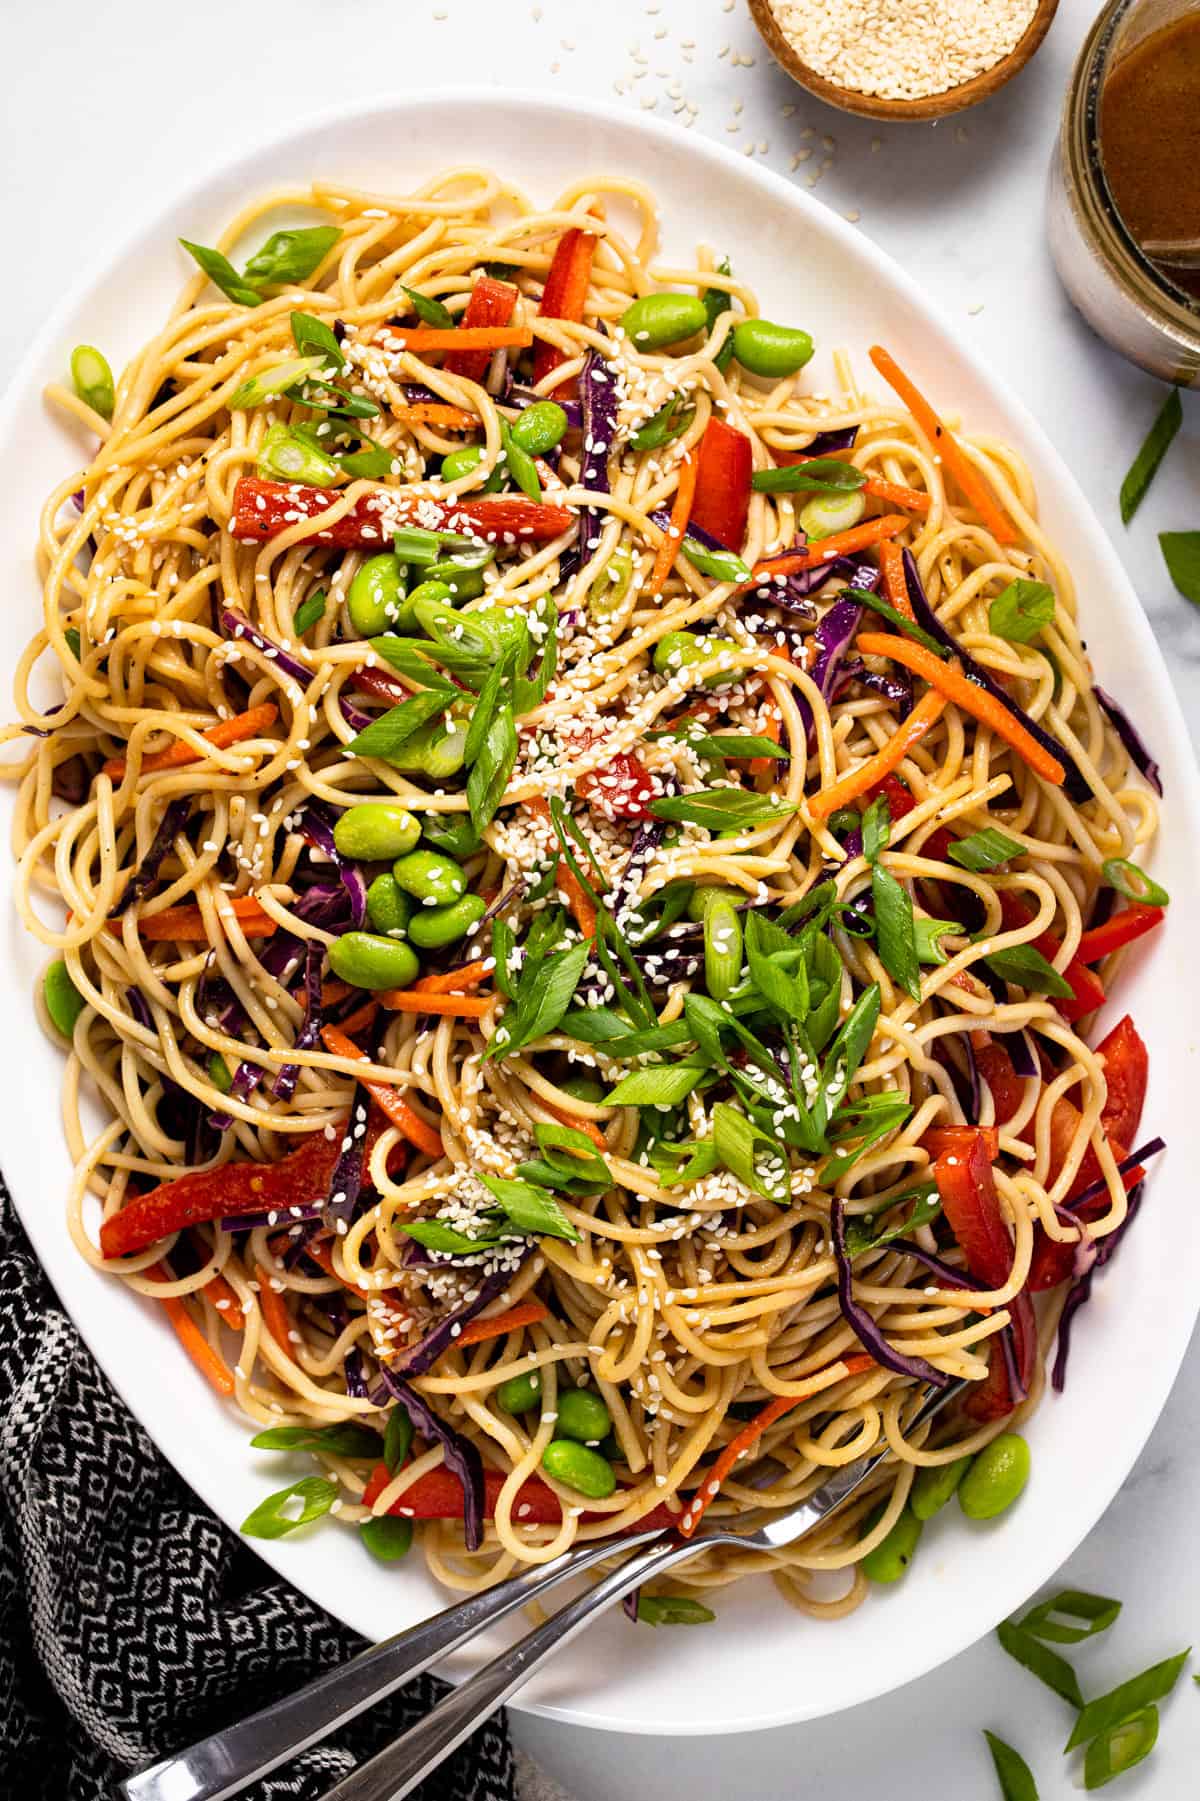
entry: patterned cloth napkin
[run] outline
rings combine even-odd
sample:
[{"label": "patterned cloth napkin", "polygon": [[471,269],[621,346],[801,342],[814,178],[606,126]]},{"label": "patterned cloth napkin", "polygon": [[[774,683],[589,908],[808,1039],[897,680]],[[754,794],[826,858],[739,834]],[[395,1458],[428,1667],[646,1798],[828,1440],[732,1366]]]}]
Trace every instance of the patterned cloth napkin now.
[{"label": "patterned cloth napkin", "polygon": [[[276,1576],[212,1516],[159,1454],[105,1380],[60,1307],[24,1235],[0,1178],[0,1793],[32,1801],[112,1801],[115,1783],[130,1771],[270,1702],[365,1646],[360,1639]],[[313,1800],[421,1716],[447,1691],[426,1675],[321,1746],[314,1747],[246,1792],[252,1801]],[[421,1801],[515,1801],[512,1754],[503,1716],[495,1717],[417,1791]]]}]

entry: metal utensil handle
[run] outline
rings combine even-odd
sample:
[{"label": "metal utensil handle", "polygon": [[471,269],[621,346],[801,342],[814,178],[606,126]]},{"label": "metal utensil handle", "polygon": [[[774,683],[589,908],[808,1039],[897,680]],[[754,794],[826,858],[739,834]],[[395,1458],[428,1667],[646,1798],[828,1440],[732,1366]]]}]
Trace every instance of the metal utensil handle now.
[{"label": "metal utensil handle", "polygon": [[424,1622],[374,1646],[267,1707],[124,1780],[118,1788],[127,1801],[223,1801],[420,1675],[432,1664],[568,1576],[588,1569],[621,1551],[663,1537],[660,1530],[623,1539],[574,1547],[546,1565],[534,1579],[521,1574],[457,1603]]},{"label": "metal utensil handle", "polygon": [[401,1801],[450,1754],[544,1663],[588,1624],[595,1615],[656,1574],[712,1545],[710,1540],[650,1544],[488,1664],[439,1703],[417,1726],[338,1783],[322,1801]]}]

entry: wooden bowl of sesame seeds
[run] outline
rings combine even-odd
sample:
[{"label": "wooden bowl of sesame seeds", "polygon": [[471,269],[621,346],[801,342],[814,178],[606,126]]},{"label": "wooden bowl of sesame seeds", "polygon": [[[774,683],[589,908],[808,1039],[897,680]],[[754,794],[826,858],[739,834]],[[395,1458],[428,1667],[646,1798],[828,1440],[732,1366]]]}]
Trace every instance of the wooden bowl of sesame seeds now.
[{"label": "wooden bowl of sesame seeds", "polygon": [[[862,9],[843,0],[749,0],[750,14],[773,57],[800,86],[840,110],[898,122],[938,119],[990,97],[1024,67],[1040,46],[1057,10],[1059,0],[875,0],[870,9],[879,38],[874,40],[863,30]],[[953,80],[954,72],[965,67],[978,69],[966,79]],[[841,73],[864,81],[864,88],[848,85]],[[812,61],[803,60],[797,45],[804,47]]]}]

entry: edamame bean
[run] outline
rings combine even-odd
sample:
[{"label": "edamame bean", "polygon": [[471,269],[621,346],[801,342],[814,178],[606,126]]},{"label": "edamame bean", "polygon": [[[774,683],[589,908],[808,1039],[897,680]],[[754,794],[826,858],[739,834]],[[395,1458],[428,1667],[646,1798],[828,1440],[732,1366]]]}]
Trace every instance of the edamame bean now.
[{"label": "edamame bean", "polygon": [[92,346],[80,345],[73,350],[70,361],[71,375],[76,391],[88,406],[106,420],[111,420],[115,401],[115,388],[111,368],[102,353]]},{"label": "edamame bean", "polygon": [[741,891],[733,887],[715,883],[696,887],[689,900],[686,910],[686,917],[694,923],[703,923],[711,907],[721,900],[729,901],[734,907],[744,901],[746,897]]},{"label": "edamame bean", "polygon": [[559,1438],[547,1445],[542,1455],[542,1467],[559,1482],[589,1498],[600,1499],[612,1494],[616,1486],[616,1477],[611,1465],[596,1451],[570,1439]]},{"label": "edamame bean", "polygon": [[442,606],[454,604],[455,597],[449,584],[437,579],[427,577],[406,596],[402,594],[392,623],[400,632],[409,632],[415,629],[418,619],[418,609],[422,606],[435,605]]},{"label": "edamame bean", "polygon": [[[923,1528],[922,1522],[907,1505],[884,1540],[862,1559],[861,1567],[865,1575],[872,1581],[883,1584],[895,1583],[904,1575],[915,1553]],[[877,1522],[878,1514],[871,1519],[870,1526]]]},{"label": "edamame bean", "polygon": [[43,980],[43,996],[48,1014],[56,1029],[66,1038],[72,1038],[76,1022],[86,1003],[76,988],[62,959],[57,959],[47,967]]},{"label": "edamame bean", "polygon": [[799,522],[810,542],[850,529],[859,523],[865,513],[866,501],[862,491],[848,493],[817,496],[807,502],[800,510]]},{"label": "edamame bean", "polygon": [[369,990],[409,987],[417,975],[420,967],[415,951],[403,941],[367,932],[353,931],[341,935],[329,948],[330,967],[335,975],[354,986]]},{"label": "edamame bean", "polygon": [[992,1519],[1003,1512],[1017,1500],[1027,1484],[1031,1463],[1029,1447],[1023,1437],[1014,1433],[1003,1433],[982,1449],[976,1456],[958,1488],[958,1499],[961,1510],[967,1517],[978,1520]]},{"label": "edamame bean", "polygon": [[465,937],[484,915],[487,904],[479,895],[465,893],[458,901],[442,906],[418,908],[411,920],[409,936],[414,944],[424,949],[441,948]]},{"label": "edamame bean", "polygon": [[639,351],[656,351],[692,336],[706,328],[707,316],[703,301],[697,296],[667,292],[642,296],[627,308],[620,321],[621,327]]},{"label": "edamame bean", "polygon": [[599,1395],[587,1389],[574,1388],[559,1392],[557,1407],[556,1437],[597,1446],[606,1438],[613,1425],[609,1410]]},{"label": "edamame bean", "polygon": [[369,923],[375,932],[389,936],[403,936],[414,911],[414,903],[411,897],[400,888],[392,874],[386,873],[376,877],[367,889],[367,912]]},{"label": "edamame bean", "polygon": [[[736,652],[741,648],[731,640],[713,637],[702,638],[688,631],[674,631],[665,635],[655,647],[653,662],[656,672],[670,676],[689,666],[715,657],[723,651]],[[712,688],[742,680],[742,670],[718,670],[704,677],[702,686]]]},{"label": "edamame bean", "polygon": [[570,1075],[557,1084],[562,1092],[577,1100],[596,1105],[602,1104],[607,1091],[602,1083],[594,1077],[583,1075]]},{"label": "edamame bean", "polygon": [[430,566],[425,572],[428,579],[440,581],[448,588],[452,604],[458,605],[467,600],[477,598],[483,594],[485,586],[482,571],[486,563],[474,565],[446,560]]},{"label": "edamame bean", "polygon": [[421,836],[421,827],[417,819],[400,804],[379,801],[356,804],[341,815],[334,828],[334,842],[340,854],[351,859],[379,861],[395,858],[415,848]]},{"label": "edamame bean", "polygon": [[949,1502],[962,1481],[973,1460],[969,1455],[948,1464],[921,1469],[915,1479],[909,1496],[909,1505],[916,1518],[923,1522],[933,1517]]},{"label": "edamame bean", "polygon": [[511,437],[518,447],[531,455],[543,455],[555,448],[564,436],[568,425],[567,415],[559,404],[551,400],[541,400],[527,407],[511,425]]},{"label": "edamame bean", "polygon": [[710,904],[704,919],[704,959],[706,984],[710,997],[716,1000],[726,999],[736,986],[741,975],[743,940],[740,918],[730,900],[722,896]]},{"label": "edamame bean", "polygon": [[743,319],[735,326],[732,334],[735,360],[750,373],[776,380],[794,374],[810,360],[814,348],[811,336],[803,330],[784,326],[760,318]]},{"label": "edamame bean", "polygon": [[467,445],[448,453],[443,459],[440,474],[442,480],[448,483],[458,480],[474,471],[483,459],[483,448],[477,445]]},{"label": "edamame bean", "polygon": [[405,569],[393,552],[382,552],[366,560],[354,574],[347,595],[347,613],[353,629],[362,637],[372,637],[385,631],[399,619],[404,595]]},{"label": "edamame bean", "polygon": [[513,1415],[522,1415],[540,1404],[542,1383],[540,1372],[533,1370],[511,1378],[502,1383],[497,1390],[497,1403],[502,1410]]},{"label": "edamame bean", "polygon": [[393,866],[393,874],[397,884],[423,906],[435,907],[447,905],[460,899],[466,892],[467,879],[462,869],[449,858],[436,852],[419,850],[400,857]]}]

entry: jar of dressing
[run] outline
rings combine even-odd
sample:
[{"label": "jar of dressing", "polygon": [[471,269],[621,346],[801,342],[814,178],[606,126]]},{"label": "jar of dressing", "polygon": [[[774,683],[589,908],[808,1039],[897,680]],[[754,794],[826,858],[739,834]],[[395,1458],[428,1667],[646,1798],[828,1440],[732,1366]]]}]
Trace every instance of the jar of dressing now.
[{"label": "jar of dressing", "polygon": [[1072,300],[1097,333],[1121,353],[1164,380],[1187,386],[1200,377],[1200,3],[1196,0],[1109,0],[1092,28],[1075,67],[1050,175],[1047,213],[1050,248],[1061,280]]}]

